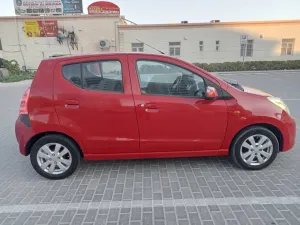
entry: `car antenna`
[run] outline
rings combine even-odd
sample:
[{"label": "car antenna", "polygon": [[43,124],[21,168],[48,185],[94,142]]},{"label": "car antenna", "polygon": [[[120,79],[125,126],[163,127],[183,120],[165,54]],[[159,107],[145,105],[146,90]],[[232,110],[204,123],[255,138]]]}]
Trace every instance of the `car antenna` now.
[{"label": "car antenna", "polygon": [[138,41],[144,44],[157,51],[161,53],[161,54],[165,54],[165,53],[157,49],[152,46],[148,45],[150,44],[145,43],[142,41],[138,39],[135,39]]}]

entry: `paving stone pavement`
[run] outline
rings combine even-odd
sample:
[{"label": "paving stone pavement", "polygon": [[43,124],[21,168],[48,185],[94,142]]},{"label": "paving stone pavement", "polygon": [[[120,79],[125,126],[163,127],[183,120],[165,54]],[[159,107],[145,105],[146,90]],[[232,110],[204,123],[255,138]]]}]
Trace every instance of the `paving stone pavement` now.
[{"label": "paving stone pavement", "polygon": [[[236,168],[227,157],[206,157],[196,158],[131,160],[88,162],[83,161],[74,175],[64,180],[53,181],[42,178],[32,168],[28,157],[24,157],[19,154],[14,134],[14,122],[18,114],[19,101],[28,83],[22,85],[0,86],[0,184],[0,225],[14,224],[18,225],[51,224],[56,225],[79,224],[90,225],[94,224],[121,225],[129,224],[136,225],[190,224],[201,225],[261,225],[296,225],[300,223],[300,140],[298,135],[296,145],[292,151],[279,154],[275,162],[269,168],[259,171],[247,171]],[[239,79],[250,86],[255,86],[254,79],[258,86],[262,84],[261,79],[268,79],[275,84],[282,76],[268,72],[260,74],[263,78],[254,75],[255,79],[234,73],[229,74],[230,78]],[[296,100],[300,96],[288,96],[287,92],[298,93],[289,87],[281,85],[277,95]],[[294,100],[286,103],[294,109],[293,115],[300,115],[300,101]],[[292,81],[300,83],[300,76],[295,78],[296,74],[288,74]],[[269,92],[274,93],[273,89]]]}]

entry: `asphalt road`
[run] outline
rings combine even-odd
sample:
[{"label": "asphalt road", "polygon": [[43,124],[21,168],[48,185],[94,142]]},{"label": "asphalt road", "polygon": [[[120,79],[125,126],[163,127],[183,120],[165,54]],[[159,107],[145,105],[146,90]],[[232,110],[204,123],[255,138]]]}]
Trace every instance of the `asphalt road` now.
[{"label": "asphalt road", "polygon": [[[300,139],[298,135],[296,145],[293,150],[286,153],[279,154],[275,162],[269,168],[259,171],[246,171],[236,168],[227,157],[210,157],[178,159],[134,160],[90,162],[83,162],[80,167],[74,175],[64,180],[54,181],[47,180],[38,175],[31,167],[29,159],[20,155],[14,133],[14,122],[18,115],[19,101],[29,82],[15,84],[0,84],[0,224],[26,224],[30,225],[39,224],[83,224],[87,225],[98,224],[140,224],[144,225],[151,224],[159,225],[163,224],[232,225],[236,224],[247,225],[282,225],[286,224],[295,225],[300,224]],[[261,89],[285,100],[298,124],[298,134],[300,130],[300,71],[272,72],[252,72],[222,73],[217,75],[237,80],[242,84],[247,86]]]}]

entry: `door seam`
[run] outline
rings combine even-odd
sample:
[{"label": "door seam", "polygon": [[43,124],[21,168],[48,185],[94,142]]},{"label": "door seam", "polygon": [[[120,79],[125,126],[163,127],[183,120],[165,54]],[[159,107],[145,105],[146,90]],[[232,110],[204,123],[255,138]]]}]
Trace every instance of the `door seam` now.
[{"label": "door seam", "polygon": [[137,107],[135,99],[133,92],[132,83],[131,74],[132,76],[129,64],[130,62],[129,57],[130,56],[126,55],[128,69],[129,75],[129,79],[130,83],[131,93],[134,105],[136,120],[137,127],[139,139],[139,149],[138,154],[140,154],[141,146],[141,141],[140,128],[139,124],[137,111]]}]

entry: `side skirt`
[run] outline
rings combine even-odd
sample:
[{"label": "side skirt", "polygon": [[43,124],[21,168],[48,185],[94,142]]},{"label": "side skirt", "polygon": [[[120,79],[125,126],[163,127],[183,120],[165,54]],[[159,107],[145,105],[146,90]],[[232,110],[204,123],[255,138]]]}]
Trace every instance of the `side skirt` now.
[{"label": "side skirt", "polygon": [[157,158],[170,158],[187,157],[191,157],[212,156],[227,156],[228,154],[228,149],[221,149],[219,150],[212,150],[194,151],[190,151],[170,152],[155,152],[139,153],[115,154],[117,153],[111,154],[88,154],[84,155],[84,159],[87,160],[109,160],[130,159],[136,159]]}]

